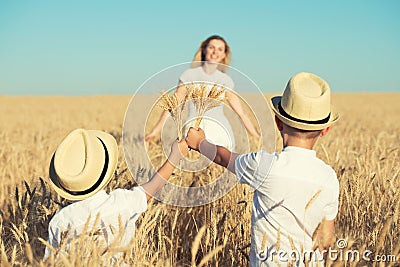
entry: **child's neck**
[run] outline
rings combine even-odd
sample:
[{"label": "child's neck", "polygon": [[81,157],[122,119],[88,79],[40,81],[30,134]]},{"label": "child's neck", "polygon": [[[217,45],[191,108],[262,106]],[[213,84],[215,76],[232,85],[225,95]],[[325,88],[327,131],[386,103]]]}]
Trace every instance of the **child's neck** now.
[{"label": "child's neck", "polygon": [[292,146],[308,149],[312,150],[317,140],[317,138],[315,139],[305,139],[299,138],[285,134],[283,137],[283,147]]}]

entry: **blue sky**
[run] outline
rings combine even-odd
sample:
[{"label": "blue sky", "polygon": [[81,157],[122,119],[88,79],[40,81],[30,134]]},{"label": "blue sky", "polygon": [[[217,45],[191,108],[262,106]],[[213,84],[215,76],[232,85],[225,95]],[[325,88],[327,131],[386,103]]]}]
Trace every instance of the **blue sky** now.
[{"label": "blue sky", "polygon": [[290,76],[300,71],[310,71],[325,78],[334,92],[369,91],[400,91],[400,1],[207,1],[53,1],[0,1],[0,94],[21,95],[65,95],[132,94],[150,76],[167,67],[191,60],[201,41],[213,34],[219,34],[227,40],[233,52],[231,65],[246,74],[265,92],[281,92]]}]

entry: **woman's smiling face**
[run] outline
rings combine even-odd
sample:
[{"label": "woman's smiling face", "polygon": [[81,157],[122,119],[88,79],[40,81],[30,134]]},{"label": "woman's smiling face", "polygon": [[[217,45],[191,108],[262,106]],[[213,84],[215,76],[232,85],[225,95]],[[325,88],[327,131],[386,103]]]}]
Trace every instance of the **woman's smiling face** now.
[{"label": "woman's smiling face", "polygon": [[213,38],[208,44],[206,48],[205,59],[207,62],[214,63],[219,63],[223,61],[226,56],[225,50],[226,50],[225,44],[222,40],[214,39]]}]

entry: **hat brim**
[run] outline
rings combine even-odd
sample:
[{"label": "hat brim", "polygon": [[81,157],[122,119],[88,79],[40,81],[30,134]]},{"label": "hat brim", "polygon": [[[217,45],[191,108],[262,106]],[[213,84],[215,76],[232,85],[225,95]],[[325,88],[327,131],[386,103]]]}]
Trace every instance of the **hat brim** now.
[{"label": "hat brim", "polygon": [[318,124],[312,123],[299,122],[291,119],[287,117],[280,113],[278,106],[281,101],[282,97],[283,96],[276,96],[271,98],[271,107],[276,116],[284,123],[294,128],[313,131],[314,130],[320,130],[324,129],[328,127],[334,123],[339,119],[339,114],[331,104],[331,112],[329,120],[325,123]]},{"label": "hat brim", "polygon": [[60,183],[60,179],[56,173],[54,166],[54,153],[53,155],[50,164],[49,170],[50,182],[55,191],[62,197],[69,200],[80,200],[85,199],[95,194],[106,186],[109,182],[113,176],[117,164],[118,158],[118,146],[114,138],[110,135],[104,132],[95,130],[90,130],[87,132],[90,132],[97,136],[103,143],[107,149],[108,157],[108,164],[107,169],[104,175],[102,180],[98,186],[89,192],[82,194],[77,195],[69,193],[64,189]]}]

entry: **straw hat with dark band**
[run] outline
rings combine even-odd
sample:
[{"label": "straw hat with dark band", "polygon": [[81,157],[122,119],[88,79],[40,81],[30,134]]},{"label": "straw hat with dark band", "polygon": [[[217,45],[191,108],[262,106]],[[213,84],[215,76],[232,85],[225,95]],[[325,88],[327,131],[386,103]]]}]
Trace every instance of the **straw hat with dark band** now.
[{"label": "straw hat with dark band", "polygon": [[91,130],[77,129],[68,134],[58,147],[51,160],[49,171],[51,185],[60,196],[70,200],[81,200],[92,196],[106,186],[112,177],[118,160],[118,147],[116,141],[110,134],[101,131]]},{"label": "straw hat with dark band", "polygon": [[272,109],[277,117],[286,124],[294,128],[305,130],[321,130],[335,123],[340,117],[331,104],[331,98],[330,87],[322,78],[310,73],[301,72],[295,75],[290,79],[282,96],[278,96],[271,98]]}]

